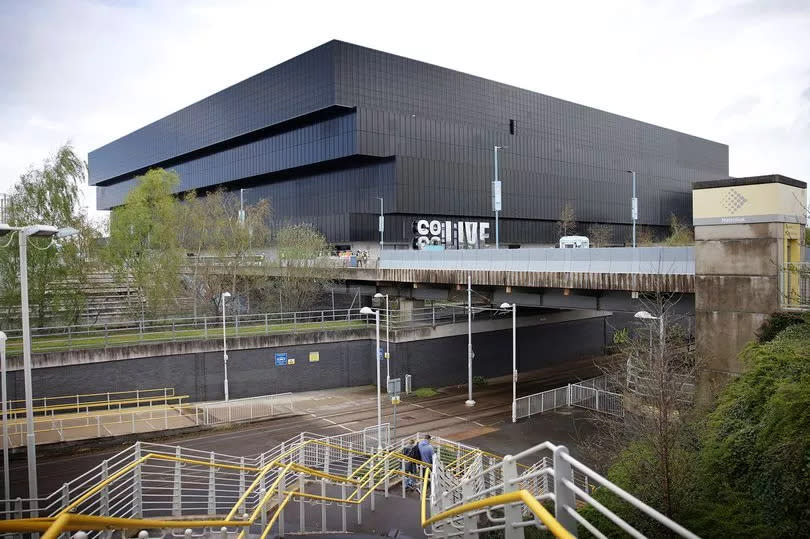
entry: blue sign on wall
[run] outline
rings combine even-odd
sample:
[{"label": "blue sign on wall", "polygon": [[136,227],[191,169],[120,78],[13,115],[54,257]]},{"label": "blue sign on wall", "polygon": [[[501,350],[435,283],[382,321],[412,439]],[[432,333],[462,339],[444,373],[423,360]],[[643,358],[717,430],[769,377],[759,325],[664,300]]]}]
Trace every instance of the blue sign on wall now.
[{"label": "blue sign on wall", "polygon": [[275,365],[278,366],[285,366],[288,364],[288,360],[287,353],[275,353]]}]

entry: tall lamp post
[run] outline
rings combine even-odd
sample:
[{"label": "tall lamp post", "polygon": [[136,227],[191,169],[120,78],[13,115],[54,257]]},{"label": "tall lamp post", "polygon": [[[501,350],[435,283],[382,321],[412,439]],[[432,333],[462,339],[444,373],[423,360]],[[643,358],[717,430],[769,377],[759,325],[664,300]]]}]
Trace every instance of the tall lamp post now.
[{"label": "tall lamp post", "polygon": [[[4,480],[4,498],[9,504],[11,499],[10,493],[9,474],[7,419],[7,403],[8,399],[7,394],[6,371],[6,342],[7,338],[4,332],[0,330],[0,377],[3,377],[0,381],[2,396],[2,437]],[[6,511],[10,508],[6,506]]]},{"label": "tall lamp post", "polygon": [[69,227],[58,229],[54,226],[46,225],[35,225],[24,227],[12,227],[5,224],[0,224],[0,237],[17,231],[19,242],[21,306],[21,312],[23,339],[23,360],[26,415],[26,442],[27,448],[28,492],[31,502],[32,516],[38,516],[37,501],[38,495],[34,424],[33,419],[32,370],[30,325],[29,316],[27,252],[28,237],[49,237],[64,238],[77,234],[77,230]]},{"label": "tall lamp post", "polygon": [[386,385],[387,391],[390,378],[390,366],[389,362],[390,358],[390,341],[389,336],[390,322],[389,299],[389,294],[375,293],[374,298],[385,298],[386,333],[386,349],[385,353],[386,365]]},{"label": "tall lamp post", "polygon": [[471,276],[468,274],[468,290],[467,288],[468,296],[468,347],[468,398],[465,402],[466,406],[471,407],[475,405],[472,395],[472,363],[474,355],[471,336],[472,335],[471,328],[472,317],[471,294]]},{"label": "tall lamp post", "polygon": [[224,388],[225,402],[229,401],[228,365],[228,361],[226,337],[226,316],[225,303],[227,298],[231,297],[230,293],[226,291],[221,294],[222,314],[223,342],[223,352],[224,374]]},{"label": "tall lamp post", "polygon": [[373,197],[380,201],[380,212],[378,228],[380,233],[380,256],[381,258],[383,248],[384,240],[383,236],[384,234],[384,214],[383,201],[384,203],[383,197]]},{"label": "tall lamp post", "polygon": [[512,422],[516,423],[516,385],[518,373],[516,359],[517,355],[516,344],[516,303],[510,304],[505,302],[500,305],[500,309],[507,309],[511,308],[512,312],[513,329],[512,334],[512,360],[513,365],[512,380],[513,397],[512,404]]},{"label": "tall lamp post", "polygon": [[632,192],[631,207],[632,229],[632,247],[635,248],[636,246],[636,223],[638,219],[638,200],[636,196],[636,172],[631,170],[627,170],[626,172],[632,175]]},{"label": "tall lamp post", "polygon": [[495,248],[499,250],[499,213],[502,209],[501,184],[499,178],[498,155],[498,151],[506,148],[509,146],[500,146],[494,145],[494,180],[492,184],[492,205],[495,216]]},{"label": "tall lamp post", "polygon": [[[664,315],[657,317],[646,311],[640,311],[635,313],[634,317],[645,320],[659,320],[659,341],[660,349],[659,353],[662,358],[665,344],[664,321]],[[652,346],[649,347],[652,349]]]},{"label": "tall lamp post", "polygon": [[376,368],[377,394],[377,427],[378,451],[382,451],[381,436],[381,402],[380,379],[380,310],[374,310],[368,307],[362,307],[359,314],[371,315],[375,315],[376,335],[375,360]]}]

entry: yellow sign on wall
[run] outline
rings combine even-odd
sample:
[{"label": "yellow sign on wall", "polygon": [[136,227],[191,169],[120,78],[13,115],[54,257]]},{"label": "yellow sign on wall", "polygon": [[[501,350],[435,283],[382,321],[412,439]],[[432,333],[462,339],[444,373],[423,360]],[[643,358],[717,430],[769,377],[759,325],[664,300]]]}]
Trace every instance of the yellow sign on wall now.
[{"label": "yellow sign on wall", "polygon": [[315,351],[316,352],[309,352],[309,362],[319,362],[319,352]]},{"label": "yellow sign on wall", "polygon": [[805,188],[778,182],[760,183],[746,183],[744,178],[736,186],[733,180],[729,180],[716,187],[703,188],[698,183],[693,191],[693,205],[694,225],[738,224],[772,222],[798,223],[804,224],[806,219],[804,206],[806,194]]}]

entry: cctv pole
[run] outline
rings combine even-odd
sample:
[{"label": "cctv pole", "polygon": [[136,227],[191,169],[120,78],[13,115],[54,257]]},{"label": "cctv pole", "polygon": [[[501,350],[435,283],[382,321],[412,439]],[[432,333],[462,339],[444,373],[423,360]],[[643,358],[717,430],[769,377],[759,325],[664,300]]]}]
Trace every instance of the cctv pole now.
[{"label": "cctv pole", "polygon": [[21,304],[21,311],[23,338],[23,354],[24,382],[26,413],[26,430],[28,481],[28,495],[31,500],[31,516],[38,516],[37,500],[38,496],[37,479],[37,471],[33,414],[31,341],[29,315],[28,281],[27,270],[27,245],[28,235],[25,230],[19,230],[19,237]]},{"label": "cctv pole", "polygon": [[475,402],[472,397],[472,361],[474,356],[471,338],[471,323],[472,319],[471,298],[471,276],[468,274],[468,290],[467,288],[468,296],[468,399],[464,404],[471,407],[475,405]]},{"label": "cctv pole", "polygon": [[11,503],[9,470],[8,447],[7,402],[6,359],[6,342],[7,338],[5,333],[0,330],[0,384],[2,395],[2,437],[4,481],[4,497],[7,504],[6,511],[10,510],[9,504]]}]

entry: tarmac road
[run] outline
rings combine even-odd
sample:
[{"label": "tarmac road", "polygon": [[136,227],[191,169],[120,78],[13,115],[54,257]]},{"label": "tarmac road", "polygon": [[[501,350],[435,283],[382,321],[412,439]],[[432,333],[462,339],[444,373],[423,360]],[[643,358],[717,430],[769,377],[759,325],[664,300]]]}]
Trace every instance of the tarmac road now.
[{"label": "tarmac road", "polygon": [[[546,414],[511,424],[511,382],[506,376],[474,391],[475,407],[465,407],[466,387],[441,388],[439,395],[429,398],[403,398],[397,409],[397,436],[428,432],[482,447],[501,454],[519,450],[546,439],[567,443],[577,440],[574,435],[566,441],[571,419],[563,415]],[[239,456],[255,455],[303,432],[326,435],[359,430],[376,424],[376,394],[373,386],[311,392],[299,395],[295,407],[297,415],[277,418],[256,423],[233,426],[227,429],[172,436],[150,441]],[[63,484],[127,447],[128,443],[116,446],[72,448],[68,454],[40,458],[38,462],[38,481],[40,496],[43,497],[60,488]],[[589,358],[521,375],[518,396],[565,385],[569,381],[599,375],[593,359]],[[25,497],[27,493],[27,479],[25,457],[22,453],[10,464],[12,497]],[[388,397],[383,394],[383,422],[393,423],[393,408]]]}]

